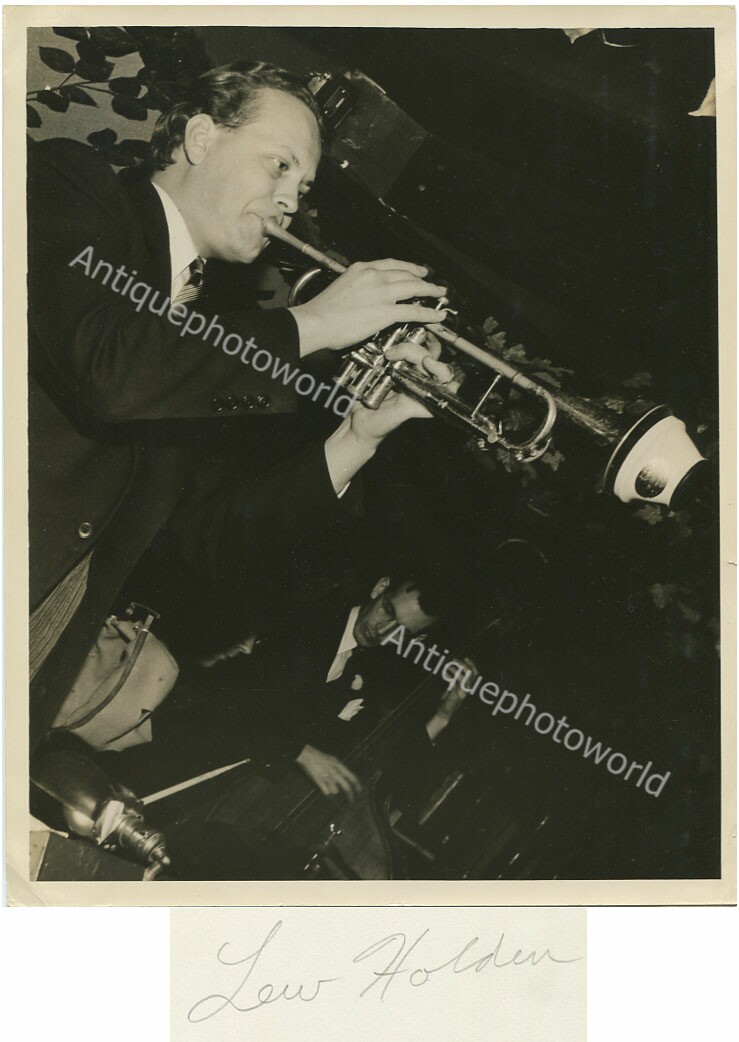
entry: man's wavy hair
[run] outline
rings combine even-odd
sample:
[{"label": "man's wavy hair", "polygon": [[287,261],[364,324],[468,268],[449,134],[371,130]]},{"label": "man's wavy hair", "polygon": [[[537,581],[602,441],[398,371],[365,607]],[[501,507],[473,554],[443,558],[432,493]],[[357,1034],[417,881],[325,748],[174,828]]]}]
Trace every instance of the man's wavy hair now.
[{"label": "man's wavy hair", "polygon": [[314,115],[320,132],[321,128],[320,111],[304,79],[269,63],[243,61],[218,67],[203,74],[193,84],[186,97],[160,116],[153,132],[150,145],[150,161],[152,170],[163,170],[174,162],[173,153],[183,144],[186,126],[191,117],[200,113],[208,114],[217,125],[235,129],[258,118],[261,105],[261,91],[265,89],[279,90],[291,95],[304,103]]}]

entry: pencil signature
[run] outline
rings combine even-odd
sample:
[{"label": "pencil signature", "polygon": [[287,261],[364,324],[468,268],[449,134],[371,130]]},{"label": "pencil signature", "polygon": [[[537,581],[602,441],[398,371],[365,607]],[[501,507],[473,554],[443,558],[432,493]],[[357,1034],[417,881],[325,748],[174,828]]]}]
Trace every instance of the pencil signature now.
[{"label": "pencil signature", "polygon": [[194,1004],[188,1014],[188,1020],[194,1024],[211,1018],[229,1006],[239,1012],[246,1013],[282,1000],[291,1001],[298,999],[303,1002],[311,1002],[318,998],[322,985],[330,983],[341,978],[322,978],[316,981],[310,993],[302,991],[306,986],[302,983],[292,988],[287,982],[281,988],[271,983],[263,983],[256,992],[256,1002],[250,1005],[240,1006],[236,1000],[244,997],[241,995],[265,950],[282,927],[282,921],[278,921],[272,928],[265,939],[256,951],[242,958],[231,960],[226,957],[226,950],[231,946],[227,943],[220,946],[217,955],[218,962],[227,966],[246,966],[246,973],[231,995],[215,993],[204,997]]},{"label": "pencil signature", "polygon": [[[352,959],[352,965],[366,964],[369,977],[361,980],[358,997],[363,998],[376,988],[380,1001],[384,1001],[392,984],[396,982],[418,989],[425,986],[444,971],[457,975],[468,973],[478,974],[489,968],[497,969],[535,967],[544,962],[567,964],[580,961],[582,957],[560,958],[552,954],[549,948],[513,951],[502,931],[493,949],[473,951],[481,939],[474,937],[459,951],[438,965],[430,967],[418,949],[431,930],[426,927],[410,944],[406,933],[394,932],[372,943]],[[204,1022],[228,1008],[244,1014],[280,1002],[297,1001],[310,1004],[318,999],[324,987],[347,978],[348,974],[342,976],[313,978],[308,982],[275,983],[252,977],[265,954],[284,924],[278,920],[255,951],[245,956],[232,958],[230,954],[231,944],[225,943],[217,950],[217,961],[224,966],[240,966],[245,971],[234,989],[228,993],[213,993],[200,998],[188,1011],[188,1020],[192,1023]],[[276,955],[278,950],[273,947],[271,954]]]}]

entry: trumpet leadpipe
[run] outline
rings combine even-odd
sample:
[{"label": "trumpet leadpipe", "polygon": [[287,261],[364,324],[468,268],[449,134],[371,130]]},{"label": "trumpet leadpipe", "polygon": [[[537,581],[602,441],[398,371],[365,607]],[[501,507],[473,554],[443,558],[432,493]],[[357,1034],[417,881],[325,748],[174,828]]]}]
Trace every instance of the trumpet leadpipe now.
[{"label": "trumpet leadpipe", "polygon": [[268,219],[263,222],[263,228],[266,235],[279,240],[296,249],[321,265],[338,274],[343,274],[348,267],[328,255],[304,242],[284,229],[275,221]]}]

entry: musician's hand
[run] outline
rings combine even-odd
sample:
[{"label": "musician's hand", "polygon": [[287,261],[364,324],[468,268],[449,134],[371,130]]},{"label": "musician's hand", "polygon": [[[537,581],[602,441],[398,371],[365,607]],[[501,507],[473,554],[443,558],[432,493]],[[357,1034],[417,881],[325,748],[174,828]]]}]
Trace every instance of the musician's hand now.
[{"label": "musician's hand", "polygon": [[210,668],[219,662],[234,658],[240,654],[251,655],[259,640],[258,634],[252,632],[236,644],[214,655],[206,657],[200,660],[200,665],[204,668]]},{"label": "musician's hand", "polygon": [[338,350],[360,343],[380,330],[399,323],[430,323],[443,321],[447,313],[419,303],[411,302],[415,297],[437,299],[446,295],[446,287],[424,281],[428,270],[421,266],[393,259],[386,259],[370,262],[359,262],[354,264],[325,290],[306,303],[290,309],[298,325],[301,358],[323,348]]},{"label": "musician's hand", "polygon": [[[442,697],[434,715],[427,723],[426,729],[432,741],[446,728],[466,698],[469,690],[473,689],[472,685],[479,672],[471,659],[466,658],[456,660],[461,667],[456,678],[450,685]],[[464,680],[467,690],[461,687]]]},{"label": "musician's hand", "polygon": [[361,791],[361,784],[358,778],[337,758],[310,745],[306,745],[296,759],[301,768],[322,793],[327,796],[333,796],[343,793],[352,802]]},{"label": "musician's hand", "polygon": [[[414,418],[428,419],[433,415],[423,404],[399,392],[390,392],[377,410],[371,410],[357,404],[351,415],[351,429],[361,439],[380,441],[405,421]],[[452,368],[439,360],[441,346],[438,340],[430,334],[424,346],[407,341],[387,350],[387,356],[390,361],[404,360],[413,364],[422,375],[433,378],[446,388],[455,389],[457,385]]]},{"label": "musician's hand", "polygon": [[[401,393],[394,392],[389,393],[378,409],[373,410],[356,403],[341,425],[325,442],[325,455],[330,477],[335,491],[340,493],[363,465],[371,459],[382,440],[405,421],[412,418],[427,418],[432,415],[422,404]],[[441,347],[435,337],[429,336],[428,347],[407,341],[388,350],[390,360],[404,359],[453,390],[458,386],[453,369],[438,360]]]}]

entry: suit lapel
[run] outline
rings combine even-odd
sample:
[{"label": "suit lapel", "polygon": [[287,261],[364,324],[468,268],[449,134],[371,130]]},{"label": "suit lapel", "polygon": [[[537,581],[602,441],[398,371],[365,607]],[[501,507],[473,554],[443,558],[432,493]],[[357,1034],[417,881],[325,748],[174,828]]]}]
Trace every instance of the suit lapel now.
[{"label": "suit lapel", "polygon": [[140,218],[141,230],[150,261],[151,266],[150,270],[153,286],[168,293],[171,286],[172,278],[169,243],[169,233],[164,210],[156,190],[147,178],[126,184],[126,190],[133,206]]}]

